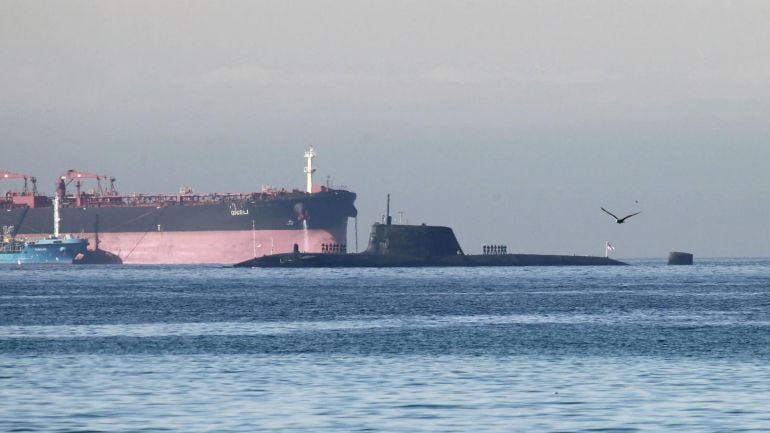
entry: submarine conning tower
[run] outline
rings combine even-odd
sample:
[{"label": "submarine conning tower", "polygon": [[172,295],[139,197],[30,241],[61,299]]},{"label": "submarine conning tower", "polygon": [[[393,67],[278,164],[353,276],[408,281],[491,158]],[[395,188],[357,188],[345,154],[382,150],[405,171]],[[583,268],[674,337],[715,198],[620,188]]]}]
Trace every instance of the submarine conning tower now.
[{"label": "submarine conning tower", "polygon": [[372,227],[368,246],[364,254],[410,257],[436,257],[462,255],[462,250],[451,228],[440,226],[414,225],[395,225],[375,223]]},{"label": "submarine conning tower", "polygon": [[388,193],[385,217],[383,223],[376,223],[372,225],[368,246],[363,255],[372,255],[412,258],[416,257],[423,258],[463,255],[462,250],[451,228],[440,226],[414,225],[393,225],[390,215],[390,195]]}]

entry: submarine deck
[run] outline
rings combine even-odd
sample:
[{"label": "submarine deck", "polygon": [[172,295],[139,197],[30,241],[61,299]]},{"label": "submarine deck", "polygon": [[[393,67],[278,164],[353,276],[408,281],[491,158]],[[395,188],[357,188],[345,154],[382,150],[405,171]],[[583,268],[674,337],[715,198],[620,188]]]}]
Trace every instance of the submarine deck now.
[{"label": "submarine deck", "polygon": [[286,254],[269,255],[248,260],[234,265],[236,267],[324,267],[328,268],[359,267],[469,267],[502,266],[621,266],[627,264],[616,260],[604,257],[568,255],[512,254],[496,255],[460,255],[433,257],[407,257],[387,256],[363,253],[357,254],[339,254],[290,253]]}]

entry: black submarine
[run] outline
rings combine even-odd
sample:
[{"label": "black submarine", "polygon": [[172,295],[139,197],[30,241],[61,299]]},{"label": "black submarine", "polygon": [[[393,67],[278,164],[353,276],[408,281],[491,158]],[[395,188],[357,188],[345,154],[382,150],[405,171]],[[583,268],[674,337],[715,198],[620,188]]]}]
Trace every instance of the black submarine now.
[{"label": "black submarine", "polygon": [[509,254],[504,246],[490,246],[484,248],[484,255],[465,255],[452,229],[442,226],[393,224],[389,212],[389,197],[385,222],[372,224],[367,250],[361,253],[346,253],[344,245],[322,245],[322,253],[302,253],[296,243],[292,253],[275,254],[258,257],[235,264],[234,267],[283,267],[287,268],[302,267],[336,268],[349,267],[470,267],[493,266],[592,266],[625,265],[625,263],[607,257],[566,255]]}]

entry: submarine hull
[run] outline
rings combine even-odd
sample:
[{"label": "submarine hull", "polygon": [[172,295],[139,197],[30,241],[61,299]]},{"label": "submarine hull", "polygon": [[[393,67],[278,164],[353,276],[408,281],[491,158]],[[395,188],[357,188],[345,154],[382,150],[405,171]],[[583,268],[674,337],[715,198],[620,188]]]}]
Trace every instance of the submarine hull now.
[{"label": "submarine hull", "polygon": [[463,255],[432,257],[408,257],[373,255],[364,253],[335,255],[331,254],[295,254],[287,253],[260,257],[235,264],[234,267],[279,267],[290,268],[313,267],[327,268],[364,267],[376,268],[397,267],[474,267],[527,266],[612,266],[625,265],[625,263],[605,257],[561,255],[516,254],[496,255]]},{"label": "submarine hull", "polygon": [[375,223],[371,229],[368,246],[365,252],[356,254],[312,253],[300,253],[299,244],[294,244],[294,252],[281,254],[267,255],[236,263],[234,267],[381,267],[470,267],[493,266],[591,266],[624,265],[624,263],[605,257],[566,255],[510,254],[465,255],[462,250],[451,228],[440,226],[414,225],[396,225]]}]

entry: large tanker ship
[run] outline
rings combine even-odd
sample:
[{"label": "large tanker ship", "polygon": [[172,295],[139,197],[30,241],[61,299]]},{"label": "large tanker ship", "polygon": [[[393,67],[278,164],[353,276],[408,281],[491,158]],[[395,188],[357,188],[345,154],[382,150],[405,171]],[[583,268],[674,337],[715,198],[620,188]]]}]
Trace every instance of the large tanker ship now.
[{"label": "large tanker ship", "polygon": [[[312,177],[315,170],[311,164],[315,154],[312,148],[305,153],[307,185],[306,190],[288,190],[263,187],[260,192],[195,194],[188,188],[181,188],[178,194],[119,194],[114,187],[115,178],[69,170],[57,180],[56,194],[61,204],[61,234],[88,238],[90,246],[125,264],[232,264],[258,256],[292,251],[295,244],[304,251],[320,251],[323,244],[346,244],[348,218],[356,216],[355,193],[342,189],[313,185]],[[19,192],[10,191],[0,198],[0,226],[17,238],[32,241],[46,237],[53,229],[53,197],[37,194],[34,177],[0,171],[0,179],[24,179],[24,190]],[[96,183],[96,189],[84,191],[83,184],[86,179]],[[32,181],[32,191],[28,190],[28,181]]]}]

